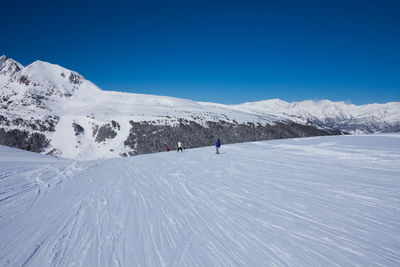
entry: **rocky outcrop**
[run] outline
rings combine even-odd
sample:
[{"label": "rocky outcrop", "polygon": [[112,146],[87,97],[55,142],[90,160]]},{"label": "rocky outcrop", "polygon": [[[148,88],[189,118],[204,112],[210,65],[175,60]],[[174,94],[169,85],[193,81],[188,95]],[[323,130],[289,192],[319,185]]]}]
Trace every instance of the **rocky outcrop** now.
[{"label": "rocky outcrop", "polygon": [[69,76],[69,79],[71,83],[76,84],[80,84],[81,82],[82,76],[74,72],[71,72]]},{"label": "rocky outcrop", "polygon": [[23,66],[17,62],[12,59],[8,58],[8,57],[4,55],[0,57],[0,75],[4,75],[8,76],[12,81],[21,70],[22,70]]},{"label": "rocky outcrop", "polygon": [[117,134],[117,133],[111,125],[107,124],[98,128],[97,133],[97,135],[95,141],[98,143],[100,143],[106,140],[106,139],[110,139],[114,138]]},{"label": "rocky outcrop", "polygon": [[75,135],[77,136],[81,134],[84,134],[84,128],[80,125],[74,122],[72,125],[74,129]]}]

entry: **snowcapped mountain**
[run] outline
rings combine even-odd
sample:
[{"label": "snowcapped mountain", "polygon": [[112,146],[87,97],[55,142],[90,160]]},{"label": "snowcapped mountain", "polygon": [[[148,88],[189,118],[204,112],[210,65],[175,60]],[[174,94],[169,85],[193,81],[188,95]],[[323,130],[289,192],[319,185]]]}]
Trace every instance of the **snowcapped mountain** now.
[{"label": "snowcapped mountain", "polygon": [[400,111],[400,102],[392,102],[385,104],[370,104],[358,106],[351,104],[347,104],[343,102],[333,102],[328,100],[316,101],[307,101],[290,103],[277,99],[250,103],[246,103],[234,106],[233,109],[248,111],[266,115],[273,114],[278,117],[294,120],[304,123],[310,122],[321,126],[335,128],[350,132],[360,131],[365,133],[399,131]]},{"label": "snowcapped mountain", "polygon": [[155,152],[164,150],[166,145],[173,147],[180,139],[186,148],[212,145],[217,137],[221,137],[224,143],[262,140],[280,138],[362,132],[366,133],[396,131],[400,131],[400,103],[377,104],[358,106],[324,100],[319,102],[309,101],[294,103],[288,103],[281,100],[272,100],[236,105],[228,105],[199,102],[171,97],[104,91],[78,73],[47,62],[36,61],[25,67],[12,59],[0,56],[0,144],[6,145],[68,158],[92,159],[124,156]]}]

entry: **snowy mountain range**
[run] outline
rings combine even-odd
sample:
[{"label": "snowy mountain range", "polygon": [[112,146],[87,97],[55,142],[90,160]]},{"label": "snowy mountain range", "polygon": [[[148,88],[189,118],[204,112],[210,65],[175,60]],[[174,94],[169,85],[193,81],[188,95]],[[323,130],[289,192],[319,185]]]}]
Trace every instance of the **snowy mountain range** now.
[{"label": "snowy mountain range", "polygon": [[223,143],[229,143],[293,137],[353,133],[368,133],[400,131],[400,103],[373,104],[358,106],[342,102],[320,101],[306,101],[289,103],[278,99],[235,105],[228,105],[200,102],[172,97],[104,91],[78,73],[47,62],[36,61],[25,67],[11,58],[0,56],[0,144],[73,159],[90,159],[120,157],[162,151],[166,145],[173,147],[180,139],[186,148],[212,145],[218,136],[222,138]]}]

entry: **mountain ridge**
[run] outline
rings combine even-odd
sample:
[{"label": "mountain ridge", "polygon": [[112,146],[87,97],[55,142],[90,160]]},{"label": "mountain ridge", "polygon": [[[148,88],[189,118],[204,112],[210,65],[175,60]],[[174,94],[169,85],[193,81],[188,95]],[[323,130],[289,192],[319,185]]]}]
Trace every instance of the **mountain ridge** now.
[{"label": "mountain ridge", "polygon": [[[58,65],[38,60],[25,67],[14,60],[4,56],[0,56],[0,130],[0,144],[14,146],[30,150],[28,140],[36,133],[35,151],[70,158],[88,159],[135,155],[162,151],[166,145],[173,147],[178,140],[182,140],[186,148],[212,145],[216,137],[221,137],[224,143],[240,142],[295,137],[350,133],[369,133],[395,131],[400,131],[400,102],[392,102],[385,104],[371,104],[358,106],[341,102],[334,102],[327,100],[294,102],[290,103],[279,99],[275,99],[231,105],[195,101],[181,98],[110,91],[104,91],[78,73]],[[9,136],[21,135],[17,141]]]}]

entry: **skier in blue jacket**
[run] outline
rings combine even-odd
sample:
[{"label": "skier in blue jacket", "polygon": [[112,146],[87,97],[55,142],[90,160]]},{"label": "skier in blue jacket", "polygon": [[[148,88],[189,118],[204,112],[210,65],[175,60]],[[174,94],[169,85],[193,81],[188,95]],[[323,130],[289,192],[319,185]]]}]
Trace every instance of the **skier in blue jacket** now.
[{"label": "skier in blue jacket", "polygon": [[219,138],[217,139],[216,148],[216,154],[219,154],[219,149],[221,145],[221,142]]}]

